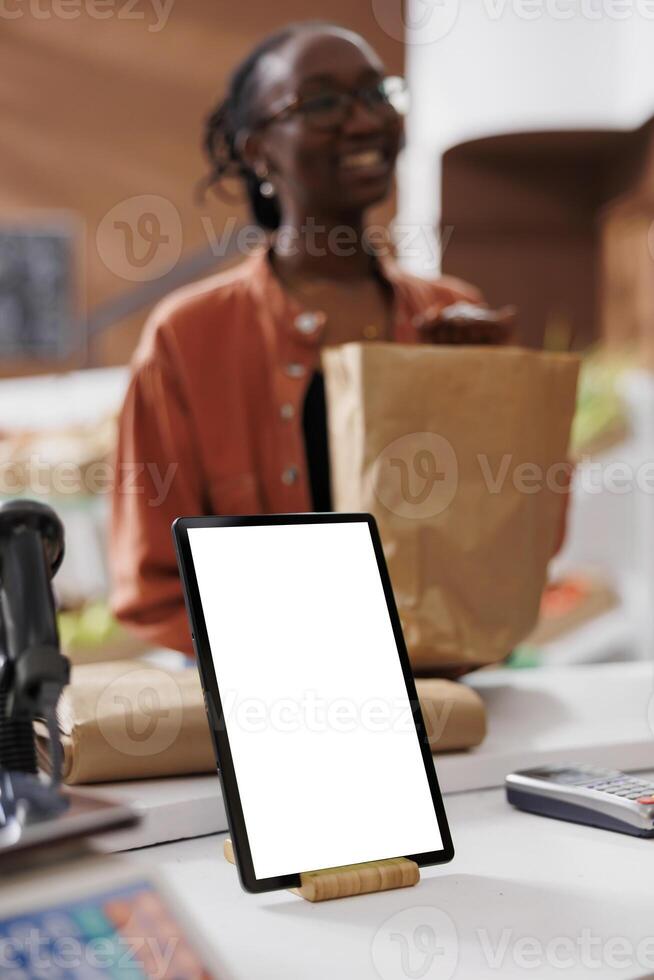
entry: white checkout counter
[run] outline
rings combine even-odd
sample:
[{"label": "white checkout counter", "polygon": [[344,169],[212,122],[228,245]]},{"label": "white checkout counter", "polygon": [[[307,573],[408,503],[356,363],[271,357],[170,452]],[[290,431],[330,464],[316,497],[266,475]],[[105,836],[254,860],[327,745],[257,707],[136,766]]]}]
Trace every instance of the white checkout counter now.
[{"label": "white checkout counter", "polygon": [[[418,887],[312,905],[285,891],[256,897],[241,890],[235,869],[221,855],[226,820],[215,777],[155,781],[102,788],[103,793],[141,802],[145,813],[145,840],[182,838],[106,859],[144,868],[154,866],[168,882],[202,934],[217,977],[238,980],[305,980],[406,980],[410,978],[469,980],[523,977],[630,978],[654,976],[654,923],[651,882],[654,877],[654,842],[517,812],[506,803],[501,785],[506,772],[540,762],[585,762],[633,770],[654,770],[654,747],[651,667],[641,662],[555,670],[489,671],[470,679],[488,705],[490,733],[485,743],[473,752],[452,754],[435,760],[457,854],[452,864],[424,870]],[[117,836],[103,840],[104,847],[131,846],[139,841]],[[29,884],[29,902],[38,908],[41,890],[38,877]],[[9,899],[1,896],[0,914]]]}]

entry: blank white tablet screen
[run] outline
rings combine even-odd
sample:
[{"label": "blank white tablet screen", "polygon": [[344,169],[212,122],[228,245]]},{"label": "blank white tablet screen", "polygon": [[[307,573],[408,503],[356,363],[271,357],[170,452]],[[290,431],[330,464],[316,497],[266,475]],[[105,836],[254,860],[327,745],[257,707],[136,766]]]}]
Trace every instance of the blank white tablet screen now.
[{"label": "blank white tablet screen", "polygon": [[187,531],[256,875],[257,879],[443,849],[368,524],[356,522],[198,528]]}]

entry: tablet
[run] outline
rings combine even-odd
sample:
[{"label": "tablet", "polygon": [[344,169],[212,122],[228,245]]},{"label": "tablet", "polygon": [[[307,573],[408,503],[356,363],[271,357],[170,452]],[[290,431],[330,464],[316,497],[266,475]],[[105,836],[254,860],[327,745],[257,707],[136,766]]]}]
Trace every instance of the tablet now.
[{"label": "tablet", "polygon": [[453,848],[375,519],[369,514],[299,514],[274,516],[179,518],[172,527],[240,880],[246,891],[258,892],[300,885],[300,873],[396,857],[407,857],[422,866],[451,860]]}]

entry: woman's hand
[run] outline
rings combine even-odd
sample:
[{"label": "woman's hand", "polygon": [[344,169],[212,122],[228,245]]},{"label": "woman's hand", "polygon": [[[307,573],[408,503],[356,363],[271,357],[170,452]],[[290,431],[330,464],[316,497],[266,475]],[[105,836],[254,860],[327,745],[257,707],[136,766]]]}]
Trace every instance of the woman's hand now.
[{"label": "woman's hand", "polygon": [[423,343],[465,345],[505,345],[511,341],[516,319],[517,309],[513,306],[505,306],[497,310],[492,310],[485,307],[466,302],[458,302],[441,309],[433,307],[414,318],[413,324],[418,333],[419,341]]}]

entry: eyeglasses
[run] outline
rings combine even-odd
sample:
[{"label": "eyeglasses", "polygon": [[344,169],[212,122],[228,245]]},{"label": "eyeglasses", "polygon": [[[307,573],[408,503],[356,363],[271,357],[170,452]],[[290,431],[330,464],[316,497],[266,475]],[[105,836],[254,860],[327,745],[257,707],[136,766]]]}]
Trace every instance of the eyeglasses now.
[{"label": "eyeglasses", "polygon": [[342,127],[348,119],[355,102],[364,105],[367,110],[383,119],[406,115],[408,108],[408,93],[405,80],[397,76],[391,76],[349,92],[326,90],[313,95],[291,97],[258,125],[262,127],[296,114],[300,115],[311,129],[322,131],[336,130]]}]

